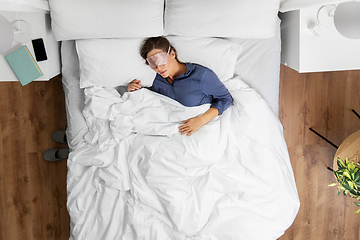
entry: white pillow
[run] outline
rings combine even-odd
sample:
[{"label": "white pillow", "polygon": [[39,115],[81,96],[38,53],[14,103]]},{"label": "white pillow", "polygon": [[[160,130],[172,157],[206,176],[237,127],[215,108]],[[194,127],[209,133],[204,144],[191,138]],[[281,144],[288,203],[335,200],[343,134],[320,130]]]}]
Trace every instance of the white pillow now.
[{"label": "white pillow", "polygon": [[165,33],[171,35],[189,36],[210,37],[225,37],[248,38],[269,38],[274,36],[276,28],[277,16],[280,4],[280,0],[200,0],[165,0],[166,5],[165,10]]},{"label": "white pillow", "polygon": [[170,42],[176,49],[180,60],[186,62],[196,63],[209,68],[218,76],[221,81],[225,81],[233,77],[235,70],[235,66],[238,58],[243,48],[241,45],[232,42],[228,40],[216,38],[195,38],[187,37],[171,36],[167,36],[167,38]]},{"label": "white pillow", "polygon": [[164,0],[49,0],[50,6],[50,11],[52,22],[52,27],[56,40],[84,39],[93,38],[114,38],[112,37],[126,38],[149,37],[163,34],[163,22]]},{"label": "white pillow", "polygon": [[[91,39],[87,40],[77,40],[76,44],[80,65],[80,88],[92,86],[109,87],[113,87],[127,84],[134,79],[138,79],[142,81],[142,86],[151,86],[156,75],[155,71],[150,68],[140,56],[140,49],[144,39]],[[226,40],[214,38],[190,38],[173,36],[169,36],[168,39],[172,45],[176,48],[179,55],[179,59],[185,62],[196,63],[207,67],[213,70],[222,81],[232,78],[234,74],[237,59],[243,48],[238,44]]]},{"label": "white pillow", "polygon": [[142,86],[151,86],[156,74],[145,62],[140,55],[140,49],[143,39],[91,39],[87,40],[77,40],[76,45],[79,58],[80,68],[80,87],[82,88],[91,86],[112,87],[126,85],[134,79],[138,79],[142,81]]}]

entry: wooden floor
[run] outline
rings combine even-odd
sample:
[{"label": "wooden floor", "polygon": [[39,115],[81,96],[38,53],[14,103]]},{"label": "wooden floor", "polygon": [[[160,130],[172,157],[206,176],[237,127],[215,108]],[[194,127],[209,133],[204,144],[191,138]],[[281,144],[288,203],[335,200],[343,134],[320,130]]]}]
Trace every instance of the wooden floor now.
[{"label": "wooden floor", "polygon": [[[281,240],[332,240],[338,239],[355,240],[360,239],[360,216],[353,213],[357,209],[352,200],[343,196],[337,196],[337,189],[326,186],[335,180],[331,172],[326,169],[325,165],[331,166],[335,149],[307,129],[312,127],[338,145],[348,136],[360,128],[360,120],[351,112],[352,108],[360,112],[360,71],[347,71],[322,73],[300,74],[289,68],[281,66],[280,102],[280,119],[284,126],[284,130],[301,202],[300,210],[293,224],[285,233]],[[50,138],[52,132],[66,127],[64,100],[60,76],[46,82],[35,82],[23,87],[17,82],[0,83],[0,234],[0,239],[15,240],[69,239],[69,218],[66,208],[66,161],[54,162],[46,162],[42,157],[42,153],[46,148],[63,147],[65,145],[53,143]]]},{"label": "wooden floor", "polygon": [[351,198],[341,195],[337,197],[337,188],[326,186],[335,181],[333,173],[324,166],[332,166],[333,160],[336,149],[309,130],[310,126],[338,146],[352,133],[360,129],[360,121],[352,111],[353,108],[360,114],[360,71],[347,71],[320,73],[300,74],[286,66],[281,66],[280,103],[280,119],[283,124],[285,137],[287,143],[301,203],[300,210],[293,224],[280,239],[285,240],[360,240],[360,214],[353,213],[358,209]]},{"label": "wooden floor", "polygon": [[32,240],[69,239],[69,216],[66,209],[66,175],[67,171],[66,160],[58,162],[47,162],[42,157],[42,152],[48,148],[61,147],[67,147],[62,144],[52,142],[50,136],[53,131],[66,128],[66,121],[64,101],[64,95],[61,82],[60,76],[46,82],[33,82],[23,87],[17,82],[0,82],[0,89],[0,222],[0,240]]}]

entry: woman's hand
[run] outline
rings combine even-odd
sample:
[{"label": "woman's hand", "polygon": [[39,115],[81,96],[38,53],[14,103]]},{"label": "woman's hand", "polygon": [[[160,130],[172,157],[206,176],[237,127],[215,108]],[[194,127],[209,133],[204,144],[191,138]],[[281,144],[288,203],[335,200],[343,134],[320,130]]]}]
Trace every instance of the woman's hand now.
[{"label": "woman's hand", "polygon": [[196,117],[194,117],[184,121],[181,122],[185,123],[178,128],[181,135],[186,134],[186,136],[190,136],[204,125],[213,119],[217,116],[218,116],[219,112],[217,108],[211,107],[210,109],[206,111],[203,115]]},{"label": "woman's hand", "polygon": [[184,124],[179,127],[179,131],[181,135],[187,134],[186,135],[186,136],[190,136],[191,135],[196,131],[202,127],[205,123],[204,123],[202,118],[200,117],[202,116],[198,116],[198,117],[191,118],[187,120],[181,122],[184,123]]},{"label": "woman's hand", "polygon": [[128,92],[132,92],[140,89],[141,87],[141,81],[136,79],[135,79],[129,83],[128,88]]}]

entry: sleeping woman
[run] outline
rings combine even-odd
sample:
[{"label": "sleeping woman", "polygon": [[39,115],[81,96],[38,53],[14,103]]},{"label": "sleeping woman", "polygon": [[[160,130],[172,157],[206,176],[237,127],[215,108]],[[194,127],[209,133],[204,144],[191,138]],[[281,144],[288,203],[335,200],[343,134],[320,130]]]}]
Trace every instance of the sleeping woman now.
[{"label": "sleeping woman", "polygon": [[[195,132],[207,123],[217,116],[222,114],[232,103],[232,98],[229,92],[213,71],[200,65],[189,63],[183,63],[178,59],[176,50],[165,37],[160,37],[147,38],[142,47],[140,54],[147,64],[157,73],[152,85],[151,90],[176,100],[185,106],[191,107],[211,103],[210,108],[202,115],[185,120],[179,128],[179,133],[189,136]],[[141,88],[141,80],[136,79],[129,83],[128,88],[129,92],[135,91]]]}]

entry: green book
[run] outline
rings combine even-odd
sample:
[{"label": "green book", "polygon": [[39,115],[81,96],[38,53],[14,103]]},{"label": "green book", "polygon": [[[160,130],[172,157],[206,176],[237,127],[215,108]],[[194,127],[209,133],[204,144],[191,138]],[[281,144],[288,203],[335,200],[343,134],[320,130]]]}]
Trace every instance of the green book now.
[{"label": "green book", "polygon": [[15,74],[22,85],[23,86],[29,83],[43,75],[42,71],[41,70],[30,52],[26,46],[22,46],[22,47],[16,50],[5,56],[5,58]]}]

